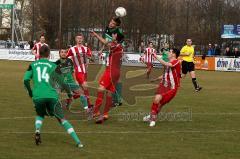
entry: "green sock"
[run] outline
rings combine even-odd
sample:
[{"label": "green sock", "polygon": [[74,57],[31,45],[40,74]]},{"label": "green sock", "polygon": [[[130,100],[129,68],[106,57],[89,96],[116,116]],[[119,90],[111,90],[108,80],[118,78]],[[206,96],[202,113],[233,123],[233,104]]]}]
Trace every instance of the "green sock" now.
[{"label": "green sock", "polygon": [[118,83],[117,83],[116,87],[117,95],[117,99],[118,103],[121,103],[122,95],[122,83],[120,82]]},{"label": "green sock", "polygon": [[68,133],[69,135],[70,133],[70,135],[76,143],[76,144],[80,144],[81,143],[78,137],[71,124],[66,120],[65,119],[62,123],[62,125],[64,128]]},{"label": "green sock", "polygon": [[39,134],[43,123],[44,118],[39,116],[36,116],[35,119],[35,128],[36,132],[39,132]]},{"label": "green sock", "polygon": [[112,97],[113,103],[118,103],[117,90],[113,93],[112,92]]},{"label": "green sock", "polygon": [[83,95],[81,95],[80,97],[80,101],[83,105],[85,110],[86,109],[88,108],[88,105],[87,98]]}]

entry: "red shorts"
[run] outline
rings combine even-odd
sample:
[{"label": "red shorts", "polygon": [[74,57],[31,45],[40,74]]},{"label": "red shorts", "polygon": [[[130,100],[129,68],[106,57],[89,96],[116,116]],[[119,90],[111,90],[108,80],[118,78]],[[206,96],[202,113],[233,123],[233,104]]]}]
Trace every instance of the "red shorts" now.
[{"label": "red shorts", "polygon": [[144,63],[146,64],[148,68],[152,68],[153,66],[153,64],[149,62]]},{"label": "red shorts", "polygon": [[85,73],[80,72],[76,72],[75,74],[76,76],[77,82],[78,80],[79,85],[82,85],[85,81],[86,83],[86,77]]},{"label": "red shorts", "polygon": [[160,102],[161,105],[165,105],[165,104],[170,102],[175,96],[177,92],[177,88],[173,89],[169,88],[171,87],[166,87],[161,83],[160,83],[158,88],[157,89],[156,94],[158,94],[162,95],[162,98]]},{"label": "red shorts", "polygon": [[115,86],[117,83],[120,77],[120,73],[119,73],[115,71],[114,72],[116,73],[112,74],[114,73],[111,73],[110,69],[106,69],[103,74],[99,81],[99,84],[103,86],[104,86],[105,89],[111,91],[111,92],[115,92]]}]

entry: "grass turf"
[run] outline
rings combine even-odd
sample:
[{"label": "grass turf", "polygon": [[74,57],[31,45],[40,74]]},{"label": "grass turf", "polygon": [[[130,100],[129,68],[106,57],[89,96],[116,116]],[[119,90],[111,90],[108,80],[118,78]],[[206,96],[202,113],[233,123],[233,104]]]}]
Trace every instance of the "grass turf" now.
[{"label": "grass turf", "polygon": [[[172,102],[165,106],[162,111],[168,115],[156,124],[157,126],[149,129],[148,124],[141,122],[142,113],[149,112],[152,98],[148,95],[144,98],[144,92],[131,92],[128,88],[137,84],[149,84],[144,75],[141,76],[141,68],[127,67],[123,67],[123,76],[128,74],[128,78],[122,78],[124,89],[124,96],[125,102],[123,106],[112,110],[110,120],[101,125],[96,125],[91,121],[83,121],[69,116],[70,121],[73,125],[85,147],[81,149],[74,148],[74,143],[70,137],[58,123],[54,118],[46,118],[43,125],[42,134],[43,143],[39,146],[35,146],[33,138],[34,126],[34,116],[35,114],[31,100],[27,95],[23,87],[23,75],[29,63],[16,61],[0,61],[1,75],[0,87],[1,92],[0,113],[0,159],[11,158],[26,159],[35,158],[68,159],[83,158],[172,158],[186,159],[190,158],[199,159],[205,158],[213,159],[240,158],[240,128],[239,124],[240,120],[240,109],[239,105],[240,89],[240,73],[226,72],[213,72],[197,71],[198,82],[204,87],[203,91],[196,93],[193,91],[191,79],[188,77],[182,81],[180,90]],[[89,70],[89,79],[91,87],[97,85],[95,78],[100,69],[100,65],[90,65]],[[154,70],[153,74],[154,78],[162,72],[159,70]],[[91,89],[91,94],[96,95],[96,89]],[[181,118],[175,115],[179,113],[186,115]],[[136,72],[137,76],[131,75],[132,72]],[[149,91],[154,95],[154,89]],[[131,99],[137,96],[136,101]]]}]

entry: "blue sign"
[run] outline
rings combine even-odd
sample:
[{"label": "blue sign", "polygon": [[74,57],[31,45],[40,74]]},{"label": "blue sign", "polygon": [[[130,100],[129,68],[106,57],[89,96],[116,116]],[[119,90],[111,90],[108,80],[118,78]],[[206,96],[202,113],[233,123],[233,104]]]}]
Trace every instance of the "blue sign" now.
[{"label": "blue sign", "polygon": [[240,25],[224,25],[222,31],[221,39],[222,38],[240,38]]}]

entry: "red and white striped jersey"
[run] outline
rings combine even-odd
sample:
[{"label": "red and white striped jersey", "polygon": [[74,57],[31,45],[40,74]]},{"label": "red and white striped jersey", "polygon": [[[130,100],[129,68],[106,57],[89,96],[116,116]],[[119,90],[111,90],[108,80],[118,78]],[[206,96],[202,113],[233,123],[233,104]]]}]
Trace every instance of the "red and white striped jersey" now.
[{"label": "red and white striped jersey", "polygon": [[34,51],[35,51],[36,54],[35,59],[35,60],[39,60],[39,58],[40,54],[39,56],[40,52],[39,53],[40,48],[44,45],[45,45],[49,46],[45,43],[37,42],[39,43],[36,43],[32,49]]},{"label": "red and white striped jersey", "polygon": [[163,79],[162,81],[163,85],[172,89],[177,89],[180,85],[181,72],[181,68],[180,61],[176,59],[170,62],[173,66],[174,67],[165,67],[163,75]]},{"label": "red and white striped jersey", "polygon": [[86,67],[87,61],[87,57],[90,57],[92,54],[91,50],[87,47],[83,46],[77,47],[79,46],[74,46],[70,48],[67,54],[67,57],[72,59],[72,60],[74,64],[75,71],[78,72],[86,73],[87,71]]},{"label": "red and white striped jersey", "polygon": [[156,50],[153,48],[149,48],[149,47],[145,49],[144,56],[144,62],[147,63],[153,63],[154,61],[154,56],[156,56]]}]

